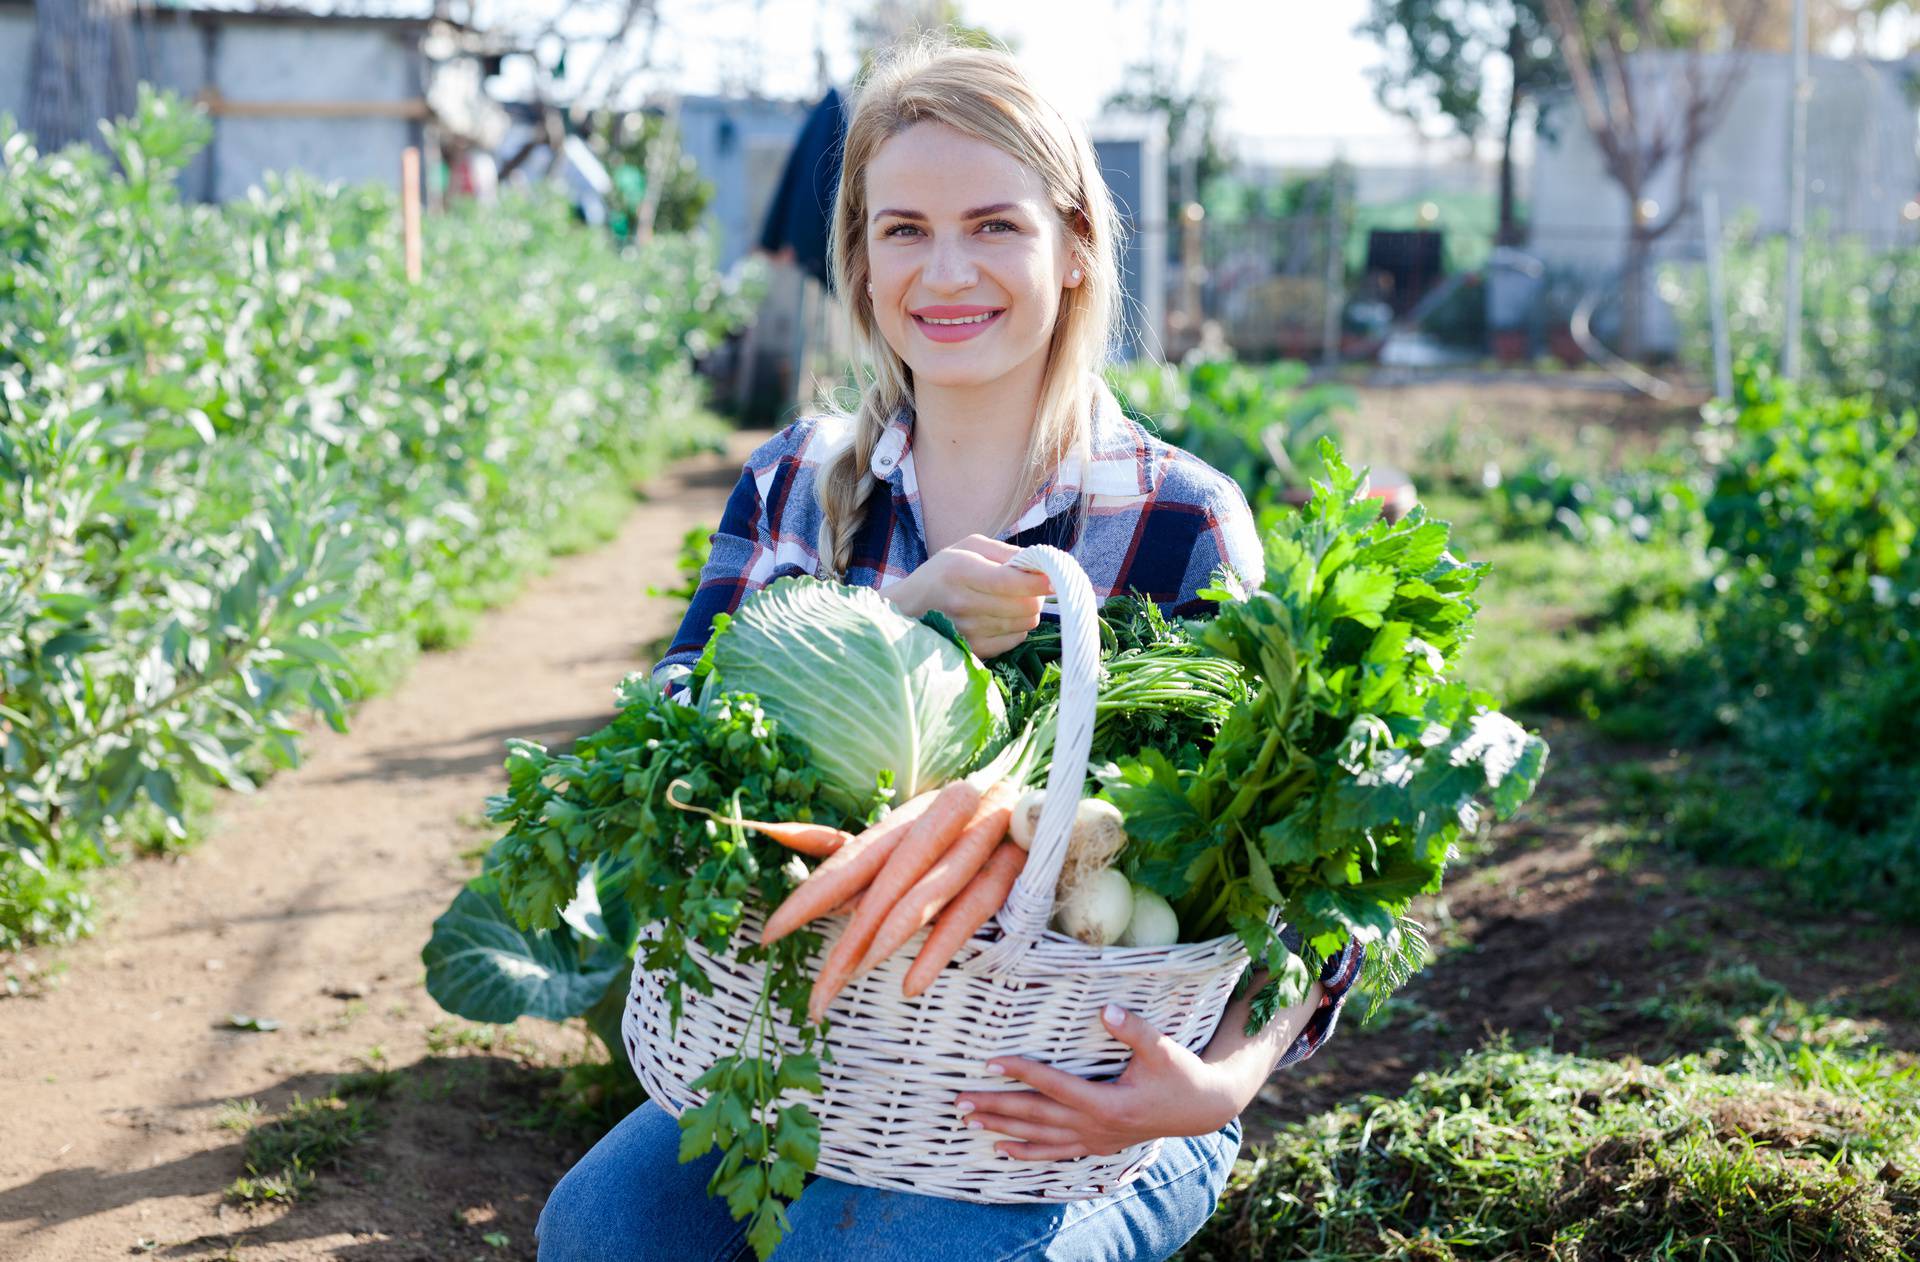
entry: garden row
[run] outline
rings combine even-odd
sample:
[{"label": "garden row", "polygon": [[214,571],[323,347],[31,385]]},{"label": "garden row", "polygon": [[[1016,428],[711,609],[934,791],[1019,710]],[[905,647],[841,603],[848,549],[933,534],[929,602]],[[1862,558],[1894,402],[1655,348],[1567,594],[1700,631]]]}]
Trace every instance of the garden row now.
[{"label": "garden row", "polygon": [[[1774,873],[1773,916],[1793,925],[1860,908],[1911,921],[1920,902],[1920,758],[1920,549],[1914,545],[1920,462],[1915,418],[1876,398],[1792,390],[1749,370],[1734,403],[1710,406],[1703,424],[1623,463],[1594,450],[1621,437],[1589,431],[1571,446],[1512,440],[1450,425],[1426,444],[1414,471],[1428,512],[1451,523],[1464,557],[1493,564],[1463,670],[1522,715],[1579,719],[1616,743],[1610,768],[1558,768],[1614,790],[1623,863],[1639,839],[1666,841],[1710,864],[1752,865]],[[1343,1025],[1340,1065],[1417,1048],[1430,1069],[1401,1091],[1352,1097],[1247,1149],[1215,1217],[1180,1256],[1194,1260],[1235,1257],[1490,1259],[1526,1256],[1905,1258],[1920,1244],[1920,1065],[1879,1045],[1875,1024],[1801,1006],[1770,983],[1740,984],[1703,1031],[1697,1010],[1672,1025],[1683,1054],[1653,1065],[1546,1050],[1566,1037],[1553,1010],[1509,1042],[1446,1058],[1439,1040],[1387,1036],[1386,1052],[1356,1010]],[[1284,428],[1344,429],[1343,401],[1306,389],[1298,369],[1215,365],[1184,371],[1143,370],[1132,396],[1182,405],[1162,413],[1170,436],[1241,461],[1241,480],[1258,507],[1274,500],[1297,460]],[[1454,968],[1479,942],[1450,942],[1408,1006],[1429,1021],[1451,996],[1494,966]],[[1629,1023],[1661,1016],[1652,976],[1627,972]],[[1642,856],[1644,891],[1659,889],[1665,866]],[[1516,926],[1552,936],[1552,920]]]},{"label": "garden row", "polygon": [[299,760],[298,723],[309,712],[344,730],[349,703],[394,681],[416,650],[460,640],[475,611],[503,598],[543,557],[605,538],[624,515],[636,483],[677,454],[716,437],[690,363],[744,317],[750,296],[726,287],[697,240],[669,236],[629,250],[576,224],[561,201],[518,196],[428,219],[423,283],[405,279],[395,194],[285,177],[224,208],[183,204],[173,178],[208,138],[205,118],[166,97],[145,96],[135,117],[106,131],[108,155],[81,147],[45,155],[3,121],[0,128],[0,673],[0,948],[84,933],[91,914],[84,873],[128,847],[173,847],[192,837],[213,785],[240,789]]},{"label": "garden row", "polygon": [[[1470,559],[1501,555],[1489,587],[1496,601],[1516,600],[1516,618],[1492,617],[1468,655],[1480,683],[1521,711],[1591,719],[1609,736],[1685,750],[1687,773],[1647,806],[1671,840],[1709,861],[1769,867],[1816,907],[1859,907],[1910,921],[1920,912],[1920,665],[1920,417],[1873,398],[1795,389],[1749,366],[1732,401],[1709,405],[1702,425],[1619,468],[1571,451],[1478,448],[1457,430],[1430,444],[1416,478],[1430,513],[1460,525]],[[1134,370],[1118,383],[1176,439],[1236,475],[1263,516],[1306,464],[1299,439],[1337,430],[1345,402],[1336,386],[1306,386],[1300,366],[1208,365]],[[1579,635],[1541,624],[1545,607],[1570,600]],[[1561,592],[1529,590],[1557,580]]]}]

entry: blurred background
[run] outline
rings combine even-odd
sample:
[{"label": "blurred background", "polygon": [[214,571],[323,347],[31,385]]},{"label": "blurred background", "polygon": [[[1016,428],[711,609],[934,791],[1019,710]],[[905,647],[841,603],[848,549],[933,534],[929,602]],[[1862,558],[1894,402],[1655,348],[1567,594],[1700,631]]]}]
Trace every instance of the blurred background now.
[{"label": "blurred background", "polygon": [[[0,104],[45,146],[96,139],[98,120],[132,109],[138,82],[175,93],[207,112],[213,133],[179,177],[185,196],[210,203],[239,199],[270,170],[301,170],[324,180],[396,182],[403,148],[420,149],[419,188],[430,210],[525,180],[563,183],[584,218],[622,236],[701,226],[728,270],[767,239],[786,244],[767,216],[786,212],[781,175],[810,115],[831,92],[836,104],[872,48],[909,29],[955,24],[1016,49],[1040,86],[1087,125],[1127,216],[1128,354],[1175,359],[1210,339],[1248,357],[1414,369],[1464,366],[1543,369],[1632,360],[1659,379],[1714,384],[1708,261],[1723,271],[1726,337],[1751,348],[1790,305],[1754,269],[1794,251],[1802,260],[1792,283],[1825,318],[1801,351],[1852,386],[1899,373],[1909,312],[1875,277],[1920,238],[1911,11],[1887,0],[1808,0],[1800,56],[1792,0],[1606,6],[1365,0],[1241,7],[1188,0],[1120,0],[1088,8],[939,0],[570,0],[262,6],[241,2],[36,4],[0,0]],[[733,402],[765,420],[839,370],[829,299],[805,252],[773,273],[750,331],[724,365]],[[1882,334],[1859,329],[1861,286],[1888,310]]]}]

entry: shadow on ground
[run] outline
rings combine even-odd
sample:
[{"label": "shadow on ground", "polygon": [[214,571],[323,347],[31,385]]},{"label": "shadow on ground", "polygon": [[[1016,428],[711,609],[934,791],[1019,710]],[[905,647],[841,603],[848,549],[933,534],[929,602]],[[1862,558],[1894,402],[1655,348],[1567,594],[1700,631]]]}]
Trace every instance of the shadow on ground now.
[{"label": "shadow on ground", "polygon": [[[227,1197],[228,1189],[246,1173],[247,1145],[243,1127],[217,1148],[135,1170],[63,1169],[0,1192],[0,1222],[28,1224],[23,1240],[75,1218],[148,1202],[194,1200],[206,1206],[193,1235],[126,1241],[130,1255],[183,1259],[278,1256],[275,1246],[326,1240],[327,1256],[349,1262],[534,1257],[534,1225],[548,1189],[599,1133],[594,1123],[561,1117],[554,1104],[560,1072],[494,1054],[430,1056],[404,1067],[355,1075],[299,1074],[249,1097],[259,1125],[274,1123],[299,1099],[358,1098],[367,1100],[369,1129],[337,1158],[318,1167],[313,1188],[291,1204],[245,1206]],[[206,1107],[226,1102],[205,1100],[178,1105],[180,1115],[204,1118]],[[46,1218],[38,1206],[85,1206],[83,1214]]]}]

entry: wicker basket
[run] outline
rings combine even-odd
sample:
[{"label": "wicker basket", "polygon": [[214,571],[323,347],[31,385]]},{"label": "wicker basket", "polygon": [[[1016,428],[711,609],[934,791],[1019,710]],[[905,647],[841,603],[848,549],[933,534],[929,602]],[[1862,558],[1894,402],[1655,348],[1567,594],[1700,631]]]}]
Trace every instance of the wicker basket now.
[{"label": "wicker basket", "polygon": [[[1030,858],[999,916],[982,929],[922,997],[905,999],[900,986],[925,934],[845,989],[829,1009],[831,1062],[822,1065],[823,1097],[795,1095],[812,1106],[822,1122],[819,1174],[857,1184],[965,1200],[1001,1203],[1081,1199],[1105,1194],[1145,1169],[1157,1157],[1159,1140],[1111,1154],[1051,1163],[1016,1161],[995,1151],[996,1133],[966,1129],[952,1102],[956,1092],[1026,1088],[985,1070],[987,1060],[1005,1053],[1030,1057],[1083,1077],[1112,1076],[1125,1068],[1131,1052],[1108,1034],[1098,1017],[1103,1005],[1116,1002],[1193,1051],[1207,1044],[1248,957],[1235,936],[1162,948],[1093,948],[1046,928],[1087,761],[1099,675],[1097,601],[1079,564],[1059,549],[1041,545],[1025,549],[1011,561],[1051,577],[1062,624],[1062,678],[1058,736]],[[714,986],[712,996],[685,990],[683,1015],[675,1030],[659,979],[636,965],[623,1021],[624,1042],[648,1095],[676,1115],[703,1098],[685,1085],[738,1045],[758,1004],[762,969],[687,943]],[[828,947],[847,922],[840,918],[824,922]],[[761,918],[749,914],[741,931],[757,937]]]}]

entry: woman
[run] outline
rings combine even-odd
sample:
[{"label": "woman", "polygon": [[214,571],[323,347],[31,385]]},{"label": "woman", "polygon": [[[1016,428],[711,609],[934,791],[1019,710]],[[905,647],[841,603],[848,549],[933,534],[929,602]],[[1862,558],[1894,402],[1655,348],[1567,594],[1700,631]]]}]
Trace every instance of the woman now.
[{"label": "woman", "polygon": [[[919,42],[896,51],[863,82],[848,131],[833,227],[834,272],[874,375],[853,417],[826,414],[795,422],[754,453],[728,505],[694,601],[656,677],[672,688],[697,658],[714,618],[777,576],[809,573],[876,588],[909,615],[943,610],[983,658],[1010,650],[1039,622],[1046,579],[1002,564],[1022,546],[1043,540],[1072,551],[1101,596],[1132,589],[1182,614],[1206,611],[1195,592],[1222,563],[1257,582],[1262,561],[1249,510],[1236,484],[1188,454],[1160,443],[1123,416],[1098,376],[1120,306],[1115,214],[1085,134],[1039,98],[1006,54]],[[1197,1056],[1115,1006],[1103,1013],[1109,1031],[1135,1053],[1121,1078],[1093,1083],[1014,1056],[990,1066],[1031,1090],[960,1095],[953,1104],[965,1122],[1006,1136],[996,1147],[1011,1161],[1057,1161],[1165,1136],[1161,1158],[1141,1176],[1103,1198],[1058,1204],[984,1205],[812,1180],[791,1209],[792,1231],[778,1252],[781,1259],[1161,1259],[1185,1243],[1214,1209],[1240,1143],[1239,1114],[1275,1068],[1306,1058],[1329,1035],[1362,959],[1353,947],[1329,963],[1306,1001],[1249,1038],[1244,998],[1230,1005],[1211,1044]],[[650,1102],[605,1137],[556,1187],[539,1224],[542,1260],[727,1259],[748,1255],[744,1226],[704,1190],[717,1156],[679,1165],[677,1123]]]}]

